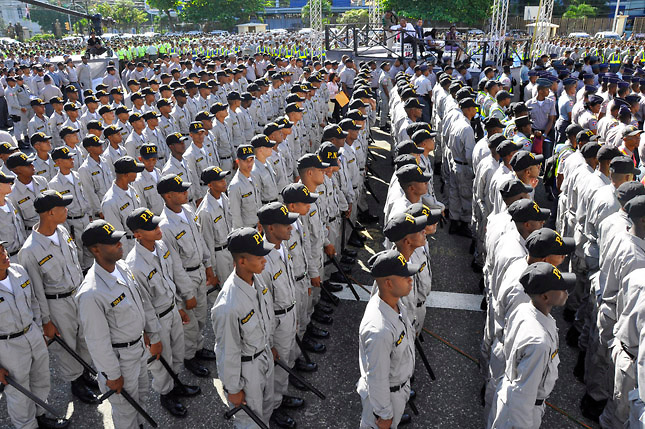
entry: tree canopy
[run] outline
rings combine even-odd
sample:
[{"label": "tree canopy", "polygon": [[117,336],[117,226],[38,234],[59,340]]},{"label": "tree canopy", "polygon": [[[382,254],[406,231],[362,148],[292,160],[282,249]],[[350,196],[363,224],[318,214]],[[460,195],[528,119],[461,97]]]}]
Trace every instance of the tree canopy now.
[{"label": "tree canopy", "polygon": [[338,19],[338,23],[342,24],[361,23],[367,23],[369,20],[369,12],[363,8],[358,10],[352,10],[342,13]]},{"label": "tree canopy", "polygon": [[597,12],[597,8],[585,3],[579,3],[575,4],[571,4],[568,8],[566,12],[564,13],[563,17],[568,18],[582,18],[596,16]]},{"label": "tree canopy", "polygon": [[116,27],[121,30],[124,30],[137,27],[146,22],[148,19],[146,12],[136,8],[132,0],[117,0],[114,4],[104,3],[97,3],[91,7],[91,13],[100,13],[105,18],[110,17],[114,19],[116,23]]},{"label": "tree canopy", "polygon": [[[331,16],[331,9],[332,5],[331,0],[322,0],[322,9],[323,21],[329,20],[324,18]],[[309,23],[310,9],[310,0],[301,8],[301,14],[303,22]],[[310,25],[311,28],[311,24]]]},{"label": "tree canopy", "polygon": [[256,18],[258,13],[264,10],[267,4],[267,0],[191,0],[184,3],[181,16],[185,21],[200,22],[218,22],[222,28],[231,29],[235,24],[248,22],[252,18]]},{"label": "tree canopy", "polygon": [[469,25],[479,25],[489,16],[492,4],[492,0],[458,0],[435,2],[424,0],[384,0],[384,8],[393,10],[399,16],[404,16],[416,19],[421,19],[435,21],[460,22]]}]

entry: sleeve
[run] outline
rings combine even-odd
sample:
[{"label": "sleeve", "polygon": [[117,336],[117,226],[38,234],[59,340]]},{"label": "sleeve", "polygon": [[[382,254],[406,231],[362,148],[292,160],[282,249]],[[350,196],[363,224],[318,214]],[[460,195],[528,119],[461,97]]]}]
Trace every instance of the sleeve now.
[{"label": "sleeve", "polygon": [[173,279],[181,297],[185,301],[195,297],[195,288],[194,284],[187,274],[182,265],[180,257],[176,250],[164,242],[167,246],[170,253],[171,262],[173,273]]},{"label": "sleeve", "polygon": [[40,272],[38,261],[36,261],[32,253],[23,247],[18,254],[18,261],[25,269],[32,283],[34,295],[39,304],[41,318],[42,320],[42,324],[46,324],[50,322],[50,314],[47,300],[45,296],[43,280],[41,270]]},{"label": "sleeve", "polygon": [[231,213],[232,221],[232,230],[243,227],[242,219],[241,206],[241,195],[239,186],[235,186],[233,187],[229,187],[229,205]]},{"label": "sleeve", "polygon": [[89,293],[82,293],[78,295],[78,305],[80,320],[89,352],[98,371],[104,373],[108,379],[113,380],[117,379],[122,375],[121,372],[118,358],[115,354],[110,341],[110,336],[105,334],[110,332],[103,308],[97,303],[95,297]]},{"label": "sleeve", "polygon": [[102,206],[102,212],[104,216],[104,220],[109,223],[113,226],[118,230],[125,231],[129,231],[122,222],[120,214],[116,205],[110,202],[103,202],[101,208]]},{"label": "sleeve", "polygon": [[240,346],[241,340],[239,329],[239,322],[235,314],[231,309],[221,308],[216,304],[212,309],[211,316],[216,339],[215,344],[216,360],[217,364],[218,374],[227,393],[232,394],[238,393],[244,388],[244,384],[241,374],[241,350]]},{"label": "sleeve", "polygon": [[[149,295],[137,283],[137,289],[143,304],[145,319],[145,325],[144,330],[147,335],[148,333],[151,345],[161,341],[160,333],[162,329]],[[132,280],[136,282],[133,276]]]},{"label": "sleeve", "polygon": [[[214,261],[216,261],[216,257],[214,249],[215,245],[215,240],[213,222],[211,214],[207,210],[203,210],[198,213],[196,222],[204,242],[204,247],[209,256],[210,264],[215,272],[215,266]],[[218,275],[216,271],[214,275]],[[221,277],[219,281],[222,281]]]},{"label": "sleeve", "polygon": [[531,427],[533,422],[527,421],[533,414],[533,410],[537,396],[538,389],[544,375],[544,369],[548,366],[549,351],[544,349],[544,346],[540,344],[528,344],[523,347],[515,351],[515,359],[518,359],[516,372],[517,376],[512,382],[512,388],[507,397],[507,401],[505,405],[508,410],[508,416],[510,420],[507,427]]},{"label": "sleeve", "polygon": [[390,363],[390,348],[386,337],[382,334],[368,330],[360,334],[360,340],[363,345],[365,356],[365,372],[367,380],[367,385],[368,397],[374,412],[378,416],[383,419],[388,419],[393,418],[394,412],[390,397],[389,383]]}]

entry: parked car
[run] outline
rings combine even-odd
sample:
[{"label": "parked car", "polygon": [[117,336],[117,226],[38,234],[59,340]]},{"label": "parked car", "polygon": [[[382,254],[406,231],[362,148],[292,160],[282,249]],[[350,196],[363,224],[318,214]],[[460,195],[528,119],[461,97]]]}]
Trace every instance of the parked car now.
[{"label": "parked car", "polygon": [[591,37],[588,33],[584,32],[571,32],[568,37],[573,38],[589,38]]},{"label": "parked car", "polygon": [[600,31],[595,34],[594,38],[599,39],[613,39],[618,40],[620,39],[620,35],[618,33],[610,31]]}]

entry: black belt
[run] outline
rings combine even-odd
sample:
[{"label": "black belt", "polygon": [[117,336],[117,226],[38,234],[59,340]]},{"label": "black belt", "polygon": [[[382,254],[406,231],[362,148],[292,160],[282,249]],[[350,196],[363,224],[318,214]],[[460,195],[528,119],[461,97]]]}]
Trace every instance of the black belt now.
[{"label": "black belt", "polygon": [[15,255],[18,254],[19,250],[15,250],[17,251],[11,252],[8,254],[10,257]]},{"label": "black belt", "polygon": [[230,159],[233,157],[231,156],[224,157],[220,156],[220,160],[225,160]]},{"label": "black belt", "polygon": [[422,307],[425,303],[424,301],[420,301],[418,302],[417,302],[416,306],[417,308]]},{"label": "black belt", "polygon": [[201,263],[200,265],[193,267],[185,268],[186,273],[187,272],[190,272],[195,271],[201,267]]},{"label": "black belt", "polygon": [[280,315],[285,314],[292,310],[294,308],[295,304],[295,302],[285,309],[276,310],[274,311],[275,315]]},{"label": "black belt", "polygon": [[390,386],[390,392],[396,392],[403,388],[408,382],[410,380],[406,380],[406,381],[399,385],[394,386]]},{"label": "black belt", "polygon": [[59,299],[66,298],[74,294],[76,290],[76,288],[74,288],[74,289],[68,292],[57,294],[45,294],[46,299]]},{"label": "black belt", "polygon": [[241,356],[241,361],[244,362],[248,362],[253,360],[259,356],[264,352],[264,349],[251,356]]},{"label": "black belt", "polygon": [[87,215],[82,215],[80,216],[68,216],[67,219],[70,220],[75,220],[84,218]]},{"label": "black belt", "polygon": [[333,222],[338,218],[336,217],[332,217],[334,218],[329,218],[329,222]]},{"label": "black belt", "polygon": [[470,165],[468,163],[455,160],[453,160],[456,164],[466,166]]},{"label": "black belt", "polygon": [[277,199],[272,199],[274,200],[261,200],[262,204],[267,204],[275,202],[277,202]]},{"label": "black belt", "polygon": [[353,186],[354,191],[355,190],[358,188],[358,184],[357,186]]},{"label": "black belt", "polygon": [[299,281],[305,278],[306,277],[306,273],[300,276],[295,278],[295,281]]},{"label": "black belt", "polygon": [[29,325],[21,331],[7,335],[0,336],[0,340],[6,340],[16,338],[21,336],[30,331],[31,325]]},{"label": "black belt", "polygon": [[219,247],[215,247],[214,250],[215,252],[220,251],[221,251],[227,248],[227,244],[224,245]]},{"label": "black belt", "polygon": [[366,168],[359,168],[359,172],[360,170],[361,172],[366,170],[364,169]]},{"label": "black belt", "polygon": [[163,317],[172,311],[175,305],[176,304],[172,303],[171,306],[158,315],[158,318],[162,318]]},{"label": "black belt", "polygon": [[545,401],[545,399],[536,399],[535,404],[535,406],[539,406],[543,405],[543,404]]},{"label": "black belt", "polygon": [[117,343],[113,343],[112,346],[114,348],[126,348],[136,344],[140,341],[141,337],[141,336],[135,340],[129,342]]},{"label": "black belt", "polygon": [[634,354],[629,351],[629,347],[623,343],[621,341],[621,346],[623,350],[632,360],[636,360],[636,356]]}]

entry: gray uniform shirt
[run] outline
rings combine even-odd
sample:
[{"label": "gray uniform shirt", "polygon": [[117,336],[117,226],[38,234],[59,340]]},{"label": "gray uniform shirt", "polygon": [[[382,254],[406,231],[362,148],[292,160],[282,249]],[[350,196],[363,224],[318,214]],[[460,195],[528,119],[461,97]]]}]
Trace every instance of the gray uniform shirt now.
[{"label": "gray uniform shirt", "polygon": [[101,155],[100,162],[95,161],[92,157],[88,156],[78,170],[78,175],[85,192],[85,195],[88,201],[90,209],[90,214],[95,215],[101,212],[101,202],[108,190],[114,180],[112,170],[105,159]]},{"label": "gray uniform shirt", "polygon": [[183,212],[185,219],[165,206],[162,212],[160,226],[163,232],[163,240],[170,249],[177,253],[184,268],[189,269],[202,265],[206,268],[211,267],[211,256],[207,249],[202,235],[196,223],[197,217],[188,205],[183,205]]},{"label": "gray uniform shirt", "polygon": [[256,227],[258,221],[257,212],[261,206],[261,199],[257,187],[254,182],[242,174],[238,170],[228,186],[228,193],[231,212],[233,229],[244,227]]},{"label": "gray uniform shirt", "polygon": [[35,198],[43,192],[49,189],[48,184],[46,179],[40,176],[33,176],[32,178],[33,192],[29,187],[18,180],[16,180],[12,186],[12,191],[8,196],[15,208],[17,208],[20,213],[25,224],[25,228],[30,230],[38,221],[39,217],[33,206]]}]

